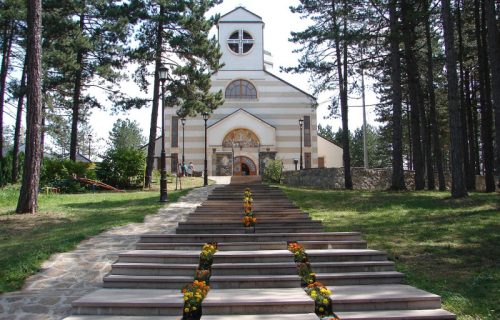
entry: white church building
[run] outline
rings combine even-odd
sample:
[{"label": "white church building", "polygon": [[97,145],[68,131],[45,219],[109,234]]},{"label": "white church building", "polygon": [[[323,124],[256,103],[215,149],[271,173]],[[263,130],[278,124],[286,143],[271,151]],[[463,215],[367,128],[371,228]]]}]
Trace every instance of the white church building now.
[{"label": "white church building", "polygon": [[[294,160],[300,161],[300,136],[302,135],[303,168],[342,167],[342,149],[335,145],[317,136],[316,101],[314,97],[273,74],[270,53],[264,50],[264,24],[262,18],[242,7],[238,7],[232,11],[220,17],[217,27],[224,67],[212,76],[212,89],[215,93],[220,90],[225,94],[225,102],[212,113],[207,121],[207,149],[208,175],[222,176],[239,175],[262,175],[266,162],[270,159],[277,159],[283,162],[285,170],[295,170]],[[184,155],[186,163],[193,162],[196,171],[203,171],[205,155],[205,122],[202,116],[186,118],[184,122],[178,117],[176,108],[166,108],[165,114],[166,132],[167,171],[175,172]],[[161,150],[161,139],[158,139],[155,147],[157,160]],[[303,119],[302,134],[298,121]]]}]

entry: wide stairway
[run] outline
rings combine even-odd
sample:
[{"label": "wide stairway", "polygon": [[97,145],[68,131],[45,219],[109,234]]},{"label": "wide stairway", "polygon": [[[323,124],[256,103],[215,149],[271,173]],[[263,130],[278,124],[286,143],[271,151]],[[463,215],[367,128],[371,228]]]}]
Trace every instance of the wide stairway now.
[{"label": "wide stairway", "polygon": [[[367,245],[358,232],[323,232],[321,222],[313,220],[287,199],[281,190],[255,182],[251,184],[237,184],[216,188],[206,201],[191,214],[185,222],[180,222],[175,234],[144,234],[137,246],[137,250],[122,253],[112,267],[111,271],[104,279],[104,287],[73,302],[74,314],[67,320],[106,319],[119,319],[142,320],[151,319],[178,320],[182,315],[183,297],[179,290],[185,285],[192,282],[202,246],[210,242],[218,242],[218,251],[214,257],[210,282],[211,289],[202,304],[203,320],[269,320],[273,319],[300,320],[319,319],[314,313],[314,301],[307,295],[302,287],[292,253],[287,250],[287,243],[294,240],[304,246],[313,270],[317,275],[317,280],[324,284],[332,291],[333,311],[342,319],[348,320],[377,319],[455,319],[454,315],[442,309],[440,297],[404,284],[404,275],[395,271],[393,262],[387,260],[386,253],[376,250],[367,249]],[[246,187],[251,188],[254,200],[253,211],[258,219],[254,230],[243,227],[242,195]]]}]

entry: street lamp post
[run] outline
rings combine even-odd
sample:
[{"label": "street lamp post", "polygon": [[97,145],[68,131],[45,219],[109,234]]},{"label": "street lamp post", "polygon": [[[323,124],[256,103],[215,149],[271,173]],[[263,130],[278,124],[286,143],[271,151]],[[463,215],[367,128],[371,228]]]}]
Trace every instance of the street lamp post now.
[{"label": "street lamp post", "polygon": [[182,130],[182,165],[186,164],[185,163],[185,137],[185,126],[186,120],[183,116],[183,118],[181,118]]},{"label": "street lamp post", "polygon": [[91,157],[91,146],[92,134],[88,134],[88,140],[89,138],[88,145],[88,149],[89,161]]},{"label": "street lamp post", "polygon": [[162,96],[162,110],[161,115],[162,123],[161,158],[161,167],[160,188],[160,202],[168,202],[168,196],[166,174],[166,164],[165,141],[165,82],[167,79],[168,73],[168,69],[162,65],[158,71],[158,77],[161,82]]},{"label": "street lamp post", "polygon": [[209,114],[205,112],[201,115],[203,115],[204,124],[205,132],[205,142],[204,161],[204,186],[207,186],[208,184],[208,178],[207,173],[208,175],[207,166],[207,121],[209,117]]},{"label": "street lamp post", "polygon": [[302,133],[304,121],[303,119],[299,119],[300,135],[300,170],[304,169],[303,168],[303,153],[302,146],[303,144]]}]

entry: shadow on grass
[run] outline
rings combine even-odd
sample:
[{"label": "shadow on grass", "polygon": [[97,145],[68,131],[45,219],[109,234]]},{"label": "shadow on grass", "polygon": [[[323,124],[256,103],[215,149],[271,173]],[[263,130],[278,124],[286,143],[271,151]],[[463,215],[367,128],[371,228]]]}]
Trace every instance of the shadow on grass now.
[{"label": "shadow on grass", "polygon": [[[164,204],[158,202],[159,195],[155,193],[143,192],[130,192],[132,193],[110,194],[102,193],[74,195],[65,195],[42,198],[40,212],[35,215],[14,215],[0,216],[0,263],[0,292],[19,290],[27,277],[37,271],[43,261],[49,258],[51,254],[73,250],[80,241],[114,227],[134,222],[143,222],[146,215],[156,213]],[[190,190],[169,192],[169,199],[171,203],[176,202],[180,196],[187,194]]]},{"label": "shadow on grass", "polygon": [[458,314],[459,319],[499,319],[498,300],[500,289],[500,208],[497,194],[472,193],[469,198],[457,200],[449,198],[449,193],[439,192],[381,192],[332,190],[326,191],[283,187],[286,194],[305,211],[309,211],[314,219],[322,220],[326,231],[358,231],[362,232],[370,247],[387,251],[390,258],[396,262],[398,270],[405,272],[409,283],[442,296],[445,307]]}]

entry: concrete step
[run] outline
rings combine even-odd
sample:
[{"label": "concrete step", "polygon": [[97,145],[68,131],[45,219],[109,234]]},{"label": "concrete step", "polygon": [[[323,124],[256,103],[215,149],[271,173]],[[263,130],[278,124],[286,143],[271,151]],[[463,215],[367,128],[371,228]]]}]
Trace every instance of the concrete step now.
[{"label": "concrete step", "polygon": [[242,314],[249,315],[272,314],[280,314],[279,320],[282,314],[292,314],[301,313],[305,314],[314,313],[314,301],[307,296],[302,288],[285,288],[281,289],[275,288],[243,289],[212,289],[203,302],[203,319],[209,315],[237,315]]},{"label": "concrete step", "polygon": [[[190,220],[183,222],[178,223],[178,229],[192,228],[205,229],[207,230],[220,228],[221,226],[226,227],[232,227],[236,228],[242,226],[243,213],[240,218],[242,218],[235,222],[229,221],[224,221],[222,222],[215,219],[211,220]],[[258,220],[258,226],[263,228],[298,227],[308,227],[317,226],[321,227],[321,221],[313,220],[288,220],[284,219],[281,221],[277,219],[276,220],[262,221]]]},{"label": "concrete step", "polygon": [[136,245],[136,249],[141,250],[191,250],[199,252],[202,247],[205,243],[200,242],[186,243],[146,243],[138,242]]},{"label": "concrete step", "polygon": [[[310,218],[308,213],[301,212],[279,211],[261,211],[253,210],[253,213],[263,218],[277,217],[284,218],[290,218],[295,217],[299,219],[303,219]],[[243,215],[243,210],[234,210],[236,211],[220,212],[222,211],[212,212],[208,211],[194,212],[189,215],[188,218],[197,217],[195,218],[206,219],[216,216],[217,217],[237,217]]]},{"label": "concrete step", "polygon": [[199,264],[199,259],[200,251],[176,250],[132,250],[119,254],[118,261],[119,262],[145,263],[184,264]]},{"label": "concrete step", "polygon": [[321,232],[324,230],[322,225],[321,224],[317,225],[311,225],[307,224],[307,225],[293,227],[293,226],[289,227],[285,226],[281,227],[268,227],[260,226],[258,223],[255,228],[255,233],[281,233],[302,232]]},{"label": "concrete step", "polygon": [[162,290],[140,289],[100,289],[72,302],[74,315],[114,315],[137,316],[153,316],[153,315],[181,317],[183,304],[184,304],[183,297],[180,290],[166,289]]},{"label": "concrete step", "polygon": [[146,276],[124,275],[108,275],[103,278],[103,287],[106,288],[138,289],[173,289],[180,290],[187,284],[193,282],[193,275],[187,276]]},{"label": "concrete step", "polygon": [[328,286],[332,293],[331,299],[334,312],[351,311],[397,310],[441,309],[441,300],[439,296],[415,288],[407,285],[395,284],[387,284],[385,285],[364,285],[342,286]]},{"label": "concrete step", "polygon": [[218,251],[235,251],[256,250],[287,250],[287,242],[223,242],[218,244]]},{"label": "concrete step", "polygon": [[394,271],[395,267],[394,262],[390,261],[350,261],[346,262],[312,262],[311,265],[315,273],[331,273],[354,272],[371,272],[390,271]]},{"label": "concrete step", "polygon": [[[214,221],[241,222],[244,215],[241,211],[241,213],[219,214],[204,215],[196,214],[190,214],[186,221],[189,222],[202,221],[215,223]],[[254,212],[254,216],[258,217],[259,223],[266,222],[272,222],[276,220],[290,221],[303,222],[307,222],[313,220],[307,215],[292,214],[286,215],[277,215],[273,213],[262,213],[258,214]]]},{"label": "concrete step", "polygon": [[301,283],[300,279],[298,275],[234,275],[232,276],[211,276],[210,281],[210,287],[213,289],[238,289],[261,288],[299,288]]},{"label": "concrete step", "polygon": [[[271,242],[226,242],[218,243],[218,251],[256,250],[283,250],[287,248],[287,242],[269,241]],[[366,249],[366,242],[361,240],[356,241],[304,241],[300,243],[307,249]],[[137,249],[152,250],[199,250],[205,244],[201,242],[195,243],[147,243],[139,242],[136,246]]]},{"label": "concrete step", "polygon": [[110,274],[115,275],[124,275],[147,276],[189,276],[193,277],[198,266],[198,264],[173,264],[151,263],[114,263],[110,272]]},{"label": "concrete step", "polygon": [[219,251],[215,253],[214,258],[213,264],[219,264],[238,263],[242,264],[257,263],[276,263],[280,262],[293,263],[293,254],[287,250],[247,250],[245,251]]},{"label": "concrete step", "polygon": [[[204,205],[195,209],[194,213],[203,213],[207,212],[211,214],[222,213],[236,213],[243,212],[244,209],[242,203],[231,205],[225,204]],[[287,211],[290,213],[299,213],[300,209],[298,207],[286,205],[280,205],[273,207],[264,204],[262,205],[252,205],[252,211],[257,212],[267,212],[271,213],[276,212],[283,212]]]},{"label": "concrete step", "polygon": [[[286,242],[228,242],[226,243],[218,243],[218,250],[222,251],[253,250],[284,250],[288,247]],[[179,244],[175,243],[138,243],[136,247],[137,249],[158,250],[198,250],[202,247],[204,243],[183,243]]]},{"label": "concrete step", "polygon": [[455,315],[445,310],[441,309],[432,309],[428,310],[394,310],[372,311],[344,312],[338,312],[337,316],[344,320],[451,320],[456,319]]},{"label": "concrete step", "polygon": [[[318,320],[318,318],[313,312],[308,314],[275,314],[243,315],[228,315],[220,316],[222,315],[205,316],[205,315],[201,318],[204,320],[274,320],[278,319],[287,320]],[[71,316],[64,319],[65,320],[179,320],[179,317],[151,316],[82,316]]]},{"label": "concrete step", "polygon": [[301,242],[306,241],[354,241],[361,240],[361,234],[358,232],[339,232],[305,233],[268,234],[216,234],[197,234],[193,235],[183,234],[146,234],[141,236],[140,243],[185,243],[189,242],[194,243],[200,243],[215,242],[219,243],[232,242],[264,242],[297,241]]},{"label": "concrete step", "polygon": [[351,240],[349,241],[300,241],[300,243],[306,250],[315,249],[366,249],[367,245],[366,241],[362,240]]},{"label": "concrete step", "polygon": [[330,262],[353,261],[379,261],[388,259],[386,253],[381,251],[368,249],[330,249],[318,250],[315,249],[311,250],[307,250],[306,252],[311,263],[320,262]]},{"label": "concrete step", "polygon": [[[404,282],[404,274],[394,271],[386,271],[382,272],[357,272],[335,273],[320,273],[316,272],[317,276],[316,279],[327,286],[331,286],[336,285],[336,286],[349,285],[368,285],[391,284],[400,284]],[[314,267],[312,271],[315,271]]]},{"label": "concrete step", "polygon": [[212,266],[212,276],[234,276],[238,275],[242,276],[247,275],[264,275],[268,276],[281,275],[297,275],[297,269],[296,265],[293,261],[287,262],[261,263],[214,263]]},{"label": "concrete step", "polygon": [[[213,227],[207,226],[207,228],[197,227],[183,226],[176,229],[176,234],[202,234],[207,232],[207,231],[213,234],[242,234],[246,233],[245,227],[225,227],[223,224],[219,227]],[[269,227],[263,227],[257,224],[255,228],[255,233],[278,233],[309,232],[322,232],[324,228],[320,225],[303,225],[291,226]]]}]

